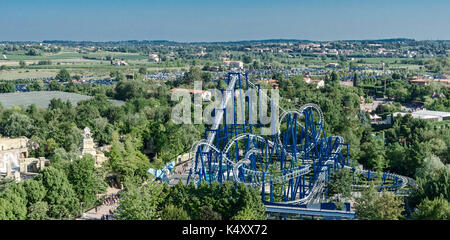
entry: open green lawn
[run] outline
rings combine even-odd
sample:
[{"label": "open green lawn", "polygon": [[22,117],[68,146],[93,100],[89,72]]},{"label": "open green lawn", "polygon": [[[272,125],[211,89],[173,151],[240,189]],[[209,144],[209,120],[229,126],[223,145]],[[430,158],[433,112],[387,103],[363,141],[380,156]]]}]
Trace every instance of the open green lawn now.
[{"label": "open green lawn", "polygon": [[54,65],[50,65],[42,66],[43,65],[29,66],[24,69],[19,68],[15,68],[7,70],[0,70],[0,80],[14,80],[18,79],[39,78],[55,77],[60,69],[64,68],[67,69],[72,76],[77,75],[98,75],[109,76],[111,71],[115,71],[117,70],[122,71],[125,73],[136,73],[140,67],[145,67],[150,74],[150,72],[167,71],[180,71],[184,68],[184,69],[188,69],[189,67],[165,67],[162,65],[147,65],[143,64],[134,66],[115,66],[108,64],[69,64]]},{"label": "open green lawn", "polygon": [[51,60],[58,59],[77,58],[82,58],[83,54],[82,54],[75,52],[63,52],[55,54],[52,54],[46,53],[40,56],[29,56],[24,54],[26,53],[18,53],[14,52],[13,54],[6,54],[8,60],[16,61],[25,60]]},{"label": "open green lawn", "polygon": [[12,80],[21,79],[36,78],[40,78],[55,77],[58,71],[57,69],[13,69],[11,70],[6,70],[0,71],[0,80]]}]

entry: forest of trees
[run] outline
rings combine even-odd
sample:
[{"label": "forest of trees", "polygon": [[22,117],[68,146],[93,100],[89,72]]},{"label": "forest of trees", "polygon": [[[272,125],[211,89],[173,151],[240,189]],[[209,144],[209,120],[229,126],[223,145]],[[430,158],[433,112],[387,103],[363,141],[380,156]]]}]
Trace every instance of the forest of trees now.
[{"label": "forest of trees", "polygon": [[[303,82],[301,76],[295,76],[288,80],[281,75],[274,75],[273,78],[280,81],[280,94],[286,109],[298,107],[305,103],[313,102],[318,104],[322,110],[325,118],[325,131],[327,135],[342,136],[350,145],[350,154],[353,164],[361,164],[364,168],[380,172],[387,171],[414,178],[418,183],[418,189],[414,189],[408,201],[410,209],[418,208],[418,219],[424,211],[428,211],[424,216],[435,214],[434,219],[450,219],[450,210],[448,206],[450,185],[450,127],[446,125],[436,125],[422,119],[415,119],[408,115],[403,117],[399,116],[395,119],[391,127],[382,131],[376,131],[368,124],[367,115],[359,112],[360,96],[365,95],[360,88],[342,86],[335,82],[332,75],[324,88],[316,89],[314,85],[309,85]],[[389,193],[383,194],[378,204],[372,189],[362,195],[373,200],[361,204],[373,206],[374,215],[362,216],[360,218],[375,219],[398,219],[401,215],[402,211],[395,210],[402,201],[395,200]],[[393,201],[395,216],[387,217],[380,217],[376,211],[382,211],[376,205],[385,202]],[[348,187],[344,184],[332,185],[332,195],[335,191],[345,197],[348,193]],[[337,179],[345,179],[340,182],[346,183],[345,174],[340,174]],[[449,91],[443,87],[442,91]]]},{"label": "forest of trees", "polygon": [[[0,181],[0,219],[73,219],[97,203],[96,194],[105,191],[106,186],[105,177],[107,173],[115,173],[125,185],[125,191],[117,215],[121,219],[265,219],[264,208],[256,191],[229,182],[222,185],[202,185],[198,187],[178,185],[171,188],[153,180],[147,171],[150,167],[159,168],[179,155],[187,152],[195,141],[203,136],[205,125],[176,125],[170,119],[170,113],[176,102],[170,101],[169,89],[176,87],[191,87],[195,81],[203,81],[204,88],[224,88],[224,81],[213,82],[209,73],[193,67],[180,79],[166,83],[143,79],[144,70],[136,74],[134,79],[125,79],[123,72],[115,71],[110,74],[119,81],[112,86],[84,85],[70,83],[63,85],[55,81],[49,84],[49,89],[81,93],[96,96],[75,105],[54,98],[46,109],[39,109],[34,105],[9,109],[0,107],[0,134],[5,137],[27,136],[30,140],[30,157],[47,157],[52,164],[33,179],[14,184],[7,180]],[[350,145],[350,157],[354,166],[361,164],[367,169],[393,172],[417,179],[418,187],[406,201],[411,209],[418,208],[413,217],[428,219],[449,219],[450,129],[408,116],[396,118],[391,128],[376,132],[368,122],[368,115],[359,111],[360,96],[364,96],[364,88],[342,86],[338,84],[339,75],[335,72],[328,77],[324,88],[318,88],[304,82],[302,76],[294,76],[287,79],[281,74],[276,74],[271,78],[279,80],[281,103],[285,109],[297,108],[306,103],[317,103],[324,112],[326,136],[342,136]],[[403,215],[403,201],[388,193],[374,194],[374,190],[369,187],[357,204],[360,219],[401,219]],[[94,140],[100,145],[112,145],[107,155],[110,159],[99,169],[95,169],[92,156],[80,157],[82,129],[90,127]],[[336,182],[330,186],[330,194],[339,202],[347,198],[349,189],[345,184],[348,175],[340,173],[335,176]],[[408,86],[408,99],[424,98],[432,90]],[[391,80],[387,92],[398,98],[402,89]],[[64,82],[70,80],[70,74],[62,69],[57,78]],[[115,106],[108,98],[126,100],[123,106]],[[8,93],[11,89],[11,84],[1,83],[0,91]],[[428,104],[448,108],[448,103],[434,100]],[[64,200],[57,194],[64,194]]]},{"label": "forest of trees", "polygon": [[12,180],[4,179],[0,185],[0,219],[13,220],[18,220],[73,219],[80,216],[84,211],[93,207],[97,201],[96,194],[104,192],[107,186],[98,170],[94,166],[95,159],[91,155],[86,155],[81,158],[77,157],[73,157],[69,160],[58,155],[54,157],[52,166],[43,169],[35,178],[17,183]]},{"label": "forest of trees", "polygon": [[260,194],[258,190],[246,187],[243,183],[236,185],[232,182],[226,181],[221,186],[216,182],[212,184],[203,183],[196,187],[193,183],[189,185],[178,184],[173,187],[157,182],[150,182],[141,187],[132,186],[128,186],[127,191],[124,195],[117,213],[118,219],[133,220],[140,220],[138,219],[151,220],[159,219],[168,220],[262,220],[266,218],[264,205],[260,199]]}]

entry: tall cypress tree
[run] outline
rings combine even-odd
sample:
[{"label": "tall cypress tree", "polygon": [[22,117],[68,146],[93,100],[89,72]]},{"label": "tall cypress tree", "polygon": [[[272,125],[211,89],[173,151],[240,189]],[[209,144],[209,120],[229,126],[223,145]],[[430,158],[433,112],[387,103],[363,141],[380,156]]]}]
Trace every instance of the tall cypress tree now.
[{"label": "tall cypress tree", "polygon": [[359,85],[359,81],[357,73],[355,71],[353,78],[353,85],[354,87],[358,87]]}]

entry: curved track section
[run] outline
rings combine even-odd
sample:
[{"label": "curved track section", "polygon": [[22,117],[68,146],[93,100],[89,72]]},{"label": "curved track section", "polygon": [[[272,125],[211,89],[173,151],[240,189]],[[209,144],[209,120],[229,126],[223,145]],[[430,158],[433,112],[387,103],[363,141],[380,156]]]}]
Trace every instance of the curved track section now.
[{"label": "curved track section", "polygon": [[[209,130],[206,138],[193,144],[190,156],[190,172],[187,182],[192,181],[198,184],[203,181],[210,183],[214,181],[222,182],[227,181],[241,182],[251,187],[260,188],[263,201],[291,204],[300,204],[317,203],[321,201],[325,194],[331,171],[343,168],[349,169],[356,176],[365,178],[369,180],[377,175],[374,171],[350,168],[349,149],[343,138],[339,136],[326,137],[324,130],[324,116],[319,106],[312,103],[305,104],[297,110],[285,110],[275,104],[281,111],[281,115],[276,124],[277,128],[273,135],[264,136],[253,133],[262,125],[240,124],[235,123],[221,127],[221,121],[225,113],[224,108],[230,101],[235,104],[230,92],[221,102],[221,111],[218,111],[217,119]],[[376,186],[378,189],[397,190],[408,185],[415,186],[415,180],[391,173],[382,173],[383,184]],[[242,86],[241,73],[229,74],[227,93],[233,90],[243,90],[235,87]],[[247,89],[260,87],[248,81],[246,74]],[[392,181],[392,184],[385,184],[387,180]]]}]

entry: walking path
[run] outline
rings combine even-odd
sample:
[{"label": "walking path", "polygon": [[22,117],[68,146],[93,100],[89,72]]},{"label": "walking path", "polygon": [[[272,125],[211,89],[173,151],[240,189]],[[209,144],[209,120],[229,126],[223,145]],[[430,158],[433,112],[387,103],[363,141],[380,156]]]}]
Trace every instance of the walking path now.
[{"label": "walking path", "polygon": [[118,199],[117,195],[120,191],[120,189],[112,188],[108,188],[106,194],[102,194],[97,197],[105,197],[105,200],[103,204],[84,213],[83,213],[82,217],[81,217],[76,220],[113,220],[111,212],[113,212],[118,206]]}]

